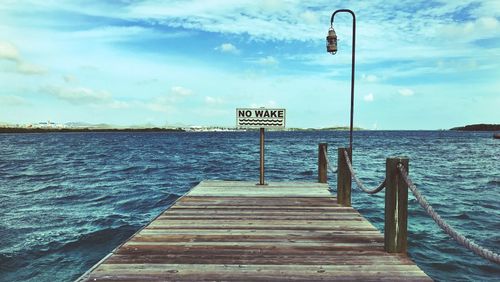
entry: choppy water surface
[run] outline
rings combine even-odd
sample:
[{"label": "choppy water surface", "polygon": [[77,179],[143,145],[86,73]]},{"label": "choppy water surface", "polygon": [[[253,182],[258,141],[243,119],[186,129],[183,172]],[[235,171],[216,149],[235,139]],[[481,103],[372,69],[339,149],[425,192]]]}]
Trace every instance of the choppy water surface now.
[{"label": "choppy water surface", "polygon": [[[258,132],[232,133],[102,133],[0,134],[0,281],[71,281],[80,275],[202,179],[258,180]],[[458,230],[478,243],[499,252],[500,248],[500,140],[494,140],[491,133],[449,132],[443,131],[423,132],[355,132],[354,165],[362,179],[371,186],[378,184],[385,176],[385,157],[403,155],[410,157],[410,175],[438,212]],[[426,273],[436,280],[492,280],[500,278],[500,267],[478,257],[452,241],[433,222],[410,195],[409,208],[409,254]],[[328,142],[333,163],[336,163],[336,147],[345,146],[347,139],[347,132],[272,132],[267,134],[267,181],[294,180],[317,181],[317,143]],[[383,228],[383,193],[373,196],[366,195],[355,189],[353,193],[353,205],[382,231]]]}]

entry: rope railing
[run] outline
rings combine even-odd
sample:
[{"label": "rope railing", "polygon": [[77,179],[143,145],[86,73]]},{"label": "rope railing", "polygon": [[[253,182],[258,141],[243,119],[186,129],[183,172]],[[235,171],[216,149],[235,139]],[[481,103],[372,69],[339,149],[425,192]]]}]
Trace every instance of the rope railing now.
[{"label": "rope railing", "polygon": [[417,187],[411,180],[409,177],[405,167],[401,164],[398,165],[399,172],[420,205],[442,230],[460,244],[476,254],[495,263],[500,264],[500,255],[490,250],[478,245],[471,240],[459,233],[452,227],[443,220],[440,216],[432,207],[428,202],[425,197],[421,194]]},{"label": "rope railing", "polygon": [[363,191],[369,194],[375,194],[381,191],[385,188],[386,184],[386,179],[383,180],[381,184],[377,187],[373,189],[371,189],[367,188],[357,176],[354,171],[351,161],[348,154],[346,150],[343,150],[344,155],[346,160],[346,163],[352,176],[352,177],[355,181],[358,187]]},{"label": "rope railing", "polygon": [[326,149],[324,152],[323,150],[324,154],[324,155],[328,169],[334,174],[336,174],[338,172],[338,168],[334,169],[333,168],[330,163],[327,153]]},{"label": "rope railing", "polygon": [[408,166],[408,158],[402,157],[386,158],[386,177],[382,183],[377,187],[373,189],[368,189],[357,176],[348,153],[347,148],[338,148],[338,168],[333,170],[326,151],[326,144],[322,143],[319,150],[324,150],[320,157],[322,164],[322,172],[324,177],[319,179],[326,182],[326,166],[332,172],[337,174],[337,203],[343,206],[351,206],[351,181],[353,178],[359,189],[369,194],[375,194],[386,188],[385,206],[384,249],[390,253],[405,253],[407,250],[407,189],[411,191],[419,204],[444,232],[464,247],[481,257],[495,263],[500,264],[500,254],[494,252],[475,243],[458,232],[441,218],[439,214],[434,210],[409,177],[407,168]]}]

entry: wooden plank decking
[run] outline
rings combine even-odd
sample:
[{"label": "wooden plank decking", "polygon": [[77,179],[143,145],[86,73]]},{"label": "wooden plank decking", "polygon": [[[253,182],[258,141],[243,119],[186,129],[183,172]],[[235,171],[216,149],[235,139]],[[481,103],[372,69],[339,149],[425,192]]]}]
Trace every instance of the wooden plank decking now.
[{"label": "wooden plank decking", "polygon": [[342,280],[427,281],[431,279],[405,255],[389,254],[385,252],[383,235],[377,230],[353,208],[339,206],[325,184],[311,183],[272,183],[267,186],[258,186],[250,182],[218,181],[203,181],[143,229],[115,250],[80,279],[82,281],[210,281],[232,280],[293,281]]}]

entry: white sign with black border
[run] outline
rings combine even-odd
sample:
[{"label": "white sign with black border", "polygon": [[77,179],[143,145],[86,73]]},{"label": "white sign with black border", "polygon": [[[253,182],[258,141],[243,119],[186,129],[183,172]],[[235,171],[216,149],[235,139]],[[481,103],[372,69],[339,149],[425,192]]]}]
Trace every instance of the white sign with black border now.
[{"label": "white sign with black border", "polygon": [[279,109],[275,108],[271,109],[267,108],[236,108],[236,124],[238,128],[285,128],[286,116],[286,109]]}]

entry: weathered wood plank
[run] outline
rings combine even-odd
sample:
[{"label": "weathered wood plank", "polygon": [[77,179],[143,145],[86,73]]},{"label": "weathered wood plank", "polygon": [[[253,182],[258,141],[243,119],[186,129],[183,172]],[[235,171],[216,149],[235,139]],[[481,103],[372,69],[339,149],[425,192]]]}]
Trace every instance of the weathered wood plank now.
[{"label": "weathered wood plank", "polygon": [[245,211],[239,212],[231,210],[216,211],[214,212],[208,211],[200,212],[181,211],[177,210],[177,211],[160,215],[161,218],[188,217],[199,217],[210,216],[229,217],[233,216],[242,217],[297,217],[303,218],[308,217],[320,219],[321,217],[336,218],[350,218],[354,219],[359,218],[363,218],[360,214],[345,212],[341,213],[329,212],[320,213],[304,212],[295,212],[293,211],[277,213],[272,211]]},{"label": "weathered wood plank", "polygon": [[[178,201],[178,203],[197,202],[207,202],[216,201],[220,203],[225,202],[233,203],[237,202],[241,203],[248,202],[255,202],[263,204],[268,203],[285,202],[290,205],[297,204],[310,204],[314,203],[315,206],[324,204],[326,206],[338,206],[334,198],[330,197],[307,198],[301,197],[292,197],[276,198],[272,198],[252,197],[248,195],[244,197],[224,196],[194,196],[184,197]],[[260,189],[266,189],[265,187]]]},{"label": "weathered wood plank", "polygon": [[[233,189],[238,189],[248,187],[255,187],[257,182],[233,181],[223,180],[205,180],[197,184],[196,189],[207,186],[214,187],[212,186],[221,187],[227,187]],[[296,187],[303,188],[301,187],[309,188],[320,187],[328,189],[328,185],[323,183],[308,182],[298,181],[289,182],[283,181],[285,182],[268,182],[267,186],[262,188],[288,187]]]},{"label": "weathered wood plank", "polygon": [[143,264],[147,263],[170,264],[246,264],[283,265],[292,264],[315,265],[319,264],[338,265],[369,265],[373,264],[394,265],[413,265],[414,263],[406,257],[382,256],[367,256],[361,257],[357,255],[331,256],[311,255],[307,254],[301,255],[262,255],[258,256],[250,255],[243,255],[239,256],[214,254],[205,255],[199,254],[171,254],[149,255],[139,255],[137,256],[116,254],[110,257],[106,262],[112,264]]},{"label": "weathered wood plank", "polygon": [[305,209],[300,210],[294,209],[288,209],[285,207],[278,209],[243,209],[236,207],[231,208],[233,209],[206,209],[202,212],[196,208],[186,208],[180,209],[172,208],[167,212],[163,213],[163,215],[187,215],[191,214],[196,215],[216,214],[227,215],[239,215],[241,214],[256,215],[314,215],[357,216],[361,216],[360,214],[351,210],[324,209],[319,211],[311,207],[309,210]]},{"label": "weathered wood plank", "polygon": [[348,278],[352,279],[389,278],[405,280],[405,278],[419,278],[424,279],[428,276],[414,265],[391,265],[389,270],[385,265],[283,265],[233,265],[201,264],[194,267],[190,264],[103,264],[95,270],[95,278],[105,278],[111,275],[121,275],[126,276],[145,275],[142,277],[158,277],[169,280],[191,280],[195,281],[200,280],[235,280],[245,278],[245,279],[272,280],[277,278],[295,281],[299,280],[306,281],[313,279],[323,279]]},{"label": "weathered wood plank", "polygon": [[257,215],[259,216],[247,215],[222,215],[218,214],[218,215],[165,215],[161,216],[156,220],[183,220],[181,221],[196,220],[206,219],[213,220],[253,220],[289,221],[298,220],[323,220],[327,221],[338,220],[360,221],[364,219],[359,216],[330,216],[326,215],[322,216],[317,216],[299,215],[291,216],[287,215],[275,216]]},{"label": "weathered wood plank", "polygon": [[130,242],[218,242],[224,239],[224,242],[307,242],[311,241],[326,242],[383,242],[383,238],[380,236],[372,236],[371,234],[365,235],[352,235],[348,236],[344,235],[314,236],[300,236],[293,237],[286,233],[278,234],[243,235],[227,234],[206,234],[202,235],[184,234],[162,234],[140,233],[130,240]]},{"label": "weathered wood plank", "polygon": [[[201,189],[191,193],[191,196],[213,196],[217,195],[224,196],[235,196],[244,197],[247,195],[257,197],[286,197],[287,195],[284,191],[276,190],[256,191],[252,190],[246,191],[229,191],[225,190],[215,191],[210,190],[210,188],[203,190]],[[330,193],[327,191],[321,191],[315,192],[317,191],[301,190],[294,190],[289,192],[288,195],[296,197],[325,197]]]},{"label": "weathered wood plank", "polygon": [[88,273],[81,277],[81,281],[234,281],[356,281],[426,281],[431,280],[405,254],[389,254],[384,251],[384,236],[353,208],[339,206],[330,193],[326,184],[310,183],[275,183],[262,187],[249,182],[221,181],[203,181],[139,232],[118,248],[105,260],[97,265]]},{"label": "weathered wood plank", "polygon": [[327,184],[317,183],[302,184],[292,183],[269,183],[269,185],[263,187],[250,182],[232,182],[204,181],[194,189],[193,189],[186,195],[191,197],[198,196],[236,197],[307,197],[331,197]]},{"label": "weathered wood plank", "polygon": [[[119,281],[123,282],[152,281],[272,281],[276,282],[281,281],[285,282],[292,281],[306,281],[310,282],[321,281],[379,281],[399,282],[403,281],[407,282],[428,281],[432,281],[432,280],[420,278],[404,277],[371,277],[367,276],[353,277],[338,277],[340,276],[332,277],[301,277],[297,275],[292,277],[281,275],[267,276],[261,275],[263,274],[248,276],[250,275],[244,275],[225,276],[222,280],[219,276],[213,277],[206,276],[202,277],[190,277],[186,275],[179,277],[168,277],[153,275],[135,274],[137,275],[117,275],[109,276],[105,275],[99,276],[95,276],[92,281]],[[242,280],[243,276],[246,278]]]},{"label": "weathered wood plank", "polygon": [[212,230],[192,228],[193,229],[152,229],[146,228],[136,235],[146,234],[154,235],[157,234],[169,234],[180,235],[184,234],[191,235],[243,235],[261,236],[265,235],[272,236],[287,236],[290,238],[315,236],[316,237],[339,236],[360,236],[383,237],[383,235],[377,230],[354,231],[346,232],[343,230],[285,230],[276,229],[270,230],[259,230],[237,229],[222,229]]},{"label": "weathered wood plank", "polygon": [[194,246],[190,247],[182,246],[170,246],[167,248],[160,248],[156,246],[138,246],[121,246],[114,254],[128,255],[132,256],[175,254],[179,255],[183,254],[200,255],[231,255],[235,257],[248,256],[273,255],[289,256],[292,255],[310,255],[332,257],[348,255],[367,256],[385,256],[385,251],[381,248],[369,250],[364,249],[336,248],[337,249],[331,248],[327,250],[319,248],[309,249],[307,247],[299,248],[287,247],[289,248],[270,248],[246,247],[216,248],[212,249],[205,247]]},{"label": "weathered wood plank", "polygon": [[369,222],[361,218],[361,221],[359,218],[355,220],[347,219],[340,219],[334,222],[314,219],[309,220],[307,219],[291,219],[286,221],[280,220],[258,219],[247,219],[237,220],[231,219],[223,220],[225,219],[216,220],[203,218],[178,221],[180,220],[172,220],[167,217],[165,218],[155,220],[150,226],[176,226],[181,225],[185,227],[190,225],[199,226],[209,226],[213,225],[224,226],[222,225],[230,226],[232,225],[237,226],[241,225],[266,226],[271,226],[277,228],[281,226],[289,226],[308,225],[303,227],[318,226],[323,226],[332,228],[346,226],[351,226],[367,228],[374,228]]}]

